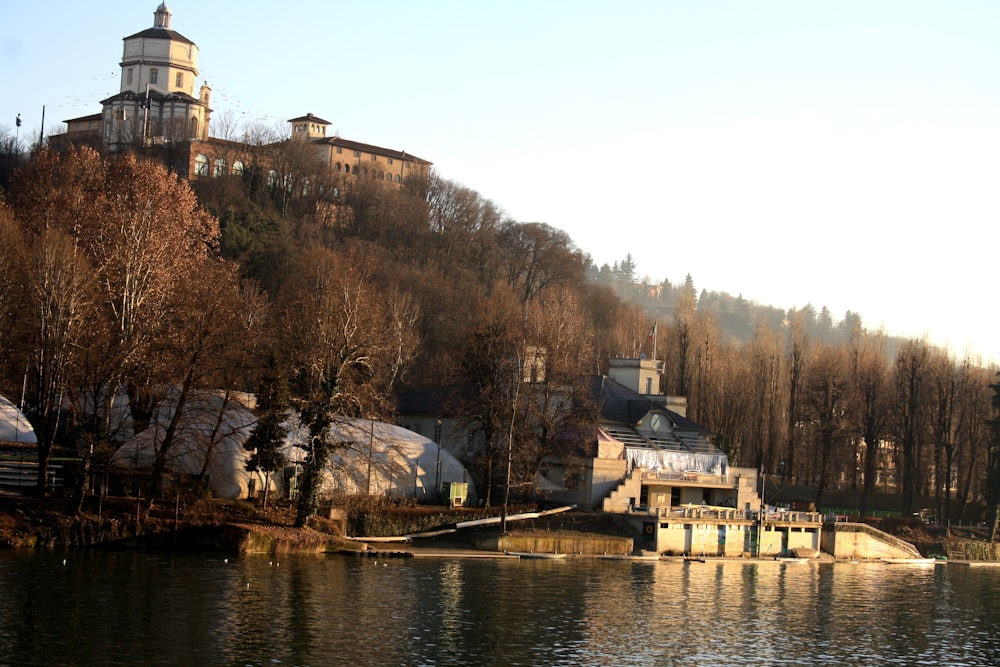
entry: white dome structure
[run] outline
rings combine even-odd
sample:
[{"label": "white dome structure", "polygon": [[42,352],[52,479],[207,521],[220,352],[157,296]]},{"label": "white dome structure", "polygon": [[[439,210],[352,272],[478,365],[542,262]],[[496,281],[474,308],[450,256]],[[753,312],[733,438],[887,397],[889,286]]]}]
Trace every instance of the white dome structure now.
[{"label": "white dome structure", "polygon": [[[330,441],[335,444],[320,491],[322,495],[341,494],[366,494],[415,499],[421,501],[437,501],[442,487],[447,484],[468,484],[465,500],[475,498],[474,486],[463,464],[449,452],[430,439],[397,425],[376,421],[351,418],[338,418],[331,427]],[[296,421],[290,426],[285,453],[286,459],[299,464],[305,460],[309,447],[309,437],[307,429]]]},{"label": "white dome structure", "polygon": [[4,397],[0,395],[0,443],[10,443],[26,445],[37,445],[37,437],[32,427],[23,413],[12,403]]},{"label": "white dome structure", "polygon": [[[456,458],[431,440],[399,426],[371,420],[337,418],[331,428],[330,439],[334,446],[319,495],[356,494],[382,495],[426,501],[436,500],[443,484],[468,483],[463,499],[474,497],[474,488],[464,467]],[[187,400],[175,428],[174,441],[166,455],[166,470],[175,475],[191,477],[207,476],[209,489],[213,496],[228,499],[246,499],[255,490],[263,489],[265,473],[247,471],[246,464],[251,455],[243,446],[256,424],[256,417],[243,403],[212,393],[203,393]],[[112,456],[111,465],[124,469],[150,471],[154,466],[156,449],[163,441],[176,409],[176,398],[172,398],[157,410],[152,426],[129,439]],[[282,453],[290,466],[298,469],[308,456],[310,437],[296,414],[284,424],[289,431]],[[269,475],[270,488],[274,491],[282,476],[280,472]]]},{"label": "white dome structure", "polygon": [[[256,416],[236,400],[211,393],[202,393],[188,398],[175,427],[174,441],[166,455],[166,470],[173,474],[194,477],[207,475],[212,496],[228,499],[248,498],[251,478],[257,473],[249,473],[245,468],[249,453],[242,447],[256,423]],[[176,396],[171,396],[156,412],[153,425],[126,441],[111,458],[112,466],[137,470],[152,470],[157,449],[163,441],[176,410]],[[262,474],[256,483],[258,489],[263,480]]]}]

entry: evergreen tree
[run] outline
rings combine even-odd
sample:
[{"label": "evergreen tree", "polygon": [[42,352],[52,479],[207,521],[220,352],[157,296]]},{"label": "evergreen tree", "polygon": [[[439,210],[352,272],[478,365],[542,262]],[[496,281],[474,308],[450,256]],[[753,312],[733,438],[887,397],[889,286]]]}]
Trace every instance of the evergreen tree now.
[{"label": "evergreen tree", "polygon": [[288,397],[287,384],[279,369],[278,363],[272,356],[267,363],[257,395],[258,422],[250,436],[244,444],[244,448],[252,453],[245,466],[249,472],[263,471],[265,476],[263,500],[263,508],[267,508],[268,494],[271,473],[281,470],[285,462],[281,449],[289,430],[283,425],[287,414]]}]

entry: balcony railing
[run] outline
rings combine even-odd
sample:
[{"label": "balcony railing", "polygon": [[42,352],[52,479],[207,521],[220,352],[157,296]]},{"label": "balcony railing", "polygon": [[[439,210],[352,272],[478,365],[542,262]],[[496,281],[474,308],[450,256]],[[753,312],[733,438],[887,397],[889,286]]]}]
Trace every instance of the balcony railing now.
[{"label": "balcony railing", "polygon": [[736,482],[728,474],[716,475],[703,473],[699,471],[685,471],[681,472],[671,471],[647,471],[642,472],[642,480],[674,481],[715,484],[723,484],[727,485]]},{"label": "balcony railing", "polygon": [[[759,521],[761,517],[760,511],[710,506],[686,505],[667,507],[635,508],[629,513],[636,514],[644,514],[664,519],[683,519],[736,520]],[[822,524],[824,520],[823,514],[813,512],[782,510],[764,512],[763,519],[765,523],[809,523]]]}]

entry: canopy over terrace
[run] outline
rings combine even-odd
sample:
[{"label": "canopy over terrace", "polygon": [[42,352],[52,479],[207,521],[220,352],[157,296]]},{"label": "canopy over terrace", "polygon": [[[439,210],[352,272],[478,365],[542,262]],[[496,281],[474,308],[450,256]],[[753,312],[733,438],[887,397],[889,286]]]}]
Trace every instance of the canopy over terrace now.
[{"label": "canopy over terrace", "polygon": [[651,471],[681,473],[692,471],[713,475],[724,475],[728,473],[728,457],[724,452],[701,433],[676,430],[657,433],[641,433],[632,427],[609,425],[603,427],[608,436],[622,443],[625,449],[625,456],[631,468],[642,468]]}]

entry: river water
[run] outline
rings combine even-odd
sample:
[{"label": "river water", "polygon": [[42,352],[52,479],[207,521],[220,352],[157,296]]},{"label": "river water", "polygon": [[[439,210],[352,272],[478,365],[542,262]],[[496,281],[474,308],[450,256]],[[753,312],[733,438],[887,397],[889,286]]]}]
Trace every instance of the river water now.
[{"label": "river water", "polygon": [[1000,665],[1000,568],[831,563],[745,562],[654,562],[569,559],[563,561],[417,558],[378,560],[348,556],[293,556],[275,563],[266,557],[225,558],[217,554],[0,551],[0,665],[567,665]]}]

